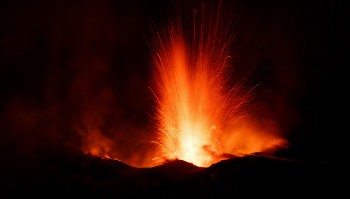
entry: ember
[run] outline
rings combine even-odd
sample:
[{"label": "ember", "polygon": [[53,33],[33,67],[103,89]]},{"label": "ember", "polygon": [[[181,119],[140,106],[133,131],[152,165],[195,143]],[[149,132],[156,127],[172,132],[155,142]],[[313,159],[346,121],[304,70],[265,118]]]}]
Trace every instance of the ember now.
[{"label": "ember", "polygon": [[[194,10],[193,18],[186,19],[178,12],[175,19],[167,26],[156,33],[154,45],[153,62],[156,67],[154,76],[155,86],[155,95],[158,106],[156,115],[159,129],[159,150],[160,156],[155,160],[168,159],[179,159],[187,161],[199,166],[207,167],[221,160],[224,153],[230,153],[236,156],[240,156],[256,152],[262,152],[274,148],[285,147],[287,142],[283,138],[273,135],[274,132],[264,132],[255,126],[251,120],[243,119],[249,117],[243,114],[245,107],[249,102],[254,94],[254,87],[245,87],[241,79],[236,79],[233,86],[229,85],[230,72],[234,71],[230,62],[229,47],[234,36],[229,31],[221,12],[221,3],[215,11],[208,9],[207,4],[202,4],[202,9]],[[190,31],[183,28],[190,27]]]}]

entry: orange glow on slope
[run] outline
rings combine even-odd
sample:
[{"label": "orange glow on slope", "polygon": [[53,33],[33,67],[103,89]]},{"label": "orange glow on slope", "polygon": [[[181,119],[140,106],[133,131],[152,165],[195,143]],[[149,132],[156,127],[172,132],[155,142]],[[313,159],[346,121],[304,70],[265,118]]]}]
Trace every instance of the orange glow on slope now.
[{"label": "orange glow on slope", "polygon": [[[99,130],[95,129],[93,130],[91,129],[88,134],[84,136],[82,141],[83,145],[82,144],[82,149],[85,154],[88,154],[96,156],[103,158],[108,158],[112,159],[109,154],[112,148],[113,144],[114,144],[112,140],[104,136],[103,135]],[[80,131],[80,135],[84,132]]]},{"label": "orange glow on slope", "polygon": [[181,159],[199,166],[207,167],[223,159],[225,154],[232,154],[236,156],[241,156],[245,154],[267,150],[274,146],[286,145],[284,139],[261,132],[258,128],[250,125],[251,121],[247,120],[239,120],[245,104],[250,100],[252,88],[245,88],[239,84],[229,88],[227,73],[229,68],[228,59],[228,47],[232,39],[228,33],[227,29],[221,29],[219,18],[219,14],[206,17],[202,14],[199,25],[195,17],[192,33],[185,32],[179,16],[174,23],[162,30],[157,32],[154,45],[153,60],[155,67],[154,80],[156,85],[155,94],[157,102],[157,116],[159,140],[159,155],[155,160],[160,161],[171,159]]}]

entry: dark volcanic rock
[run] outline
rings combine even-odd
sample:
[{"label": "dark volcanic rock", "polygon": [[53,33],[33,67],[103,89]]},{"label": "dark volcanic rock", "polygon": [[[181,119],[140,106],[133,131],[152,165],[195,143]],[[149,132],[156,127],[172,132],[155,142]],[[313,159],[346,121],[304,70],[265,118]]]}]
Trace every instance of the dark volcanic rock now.
[{"label": "dark volcanic rock", "polygon": [[303,194],[321,195],[333,191],[332,186],[330,165],[323,163],[312,163],[280,159],[255,155],[243,157],[227,159],[215,164],[208,168],[201,168],[189,163],[179,160],[171,161],[159,166],[151,168],[135,168],[115,160],[104,159],[88,156],[82,156],[71,162],[59,168],[52,170],[45,180],[43,186],[47,192],[55,195],[66,196],[66,195],[75,196],[113,197],[118,195],[129,196],[172,197],[178,197],[180,198],[188,196],[198,197],[219,196],[230,196],[234,197],[247,196],[262,196],[277,197],[285,195],[293,195],[297,196]]},{"label": "dark volcanic rock", "polygon": [[60,166],[47,170],[46,174],[36,179],[25,187],[18,187],[19,190],[27,190],[28,195],[32,193],[39,196],[80,197],[113,198],[121,196],[126,197],[132,197],[136,196],[158,198],[169,198],[199,197],[203,198],[228,196],[236,198],[257,196],[262,197],[270,197],[302,196],[309,194],[316,196],[332,193],[336,193],[334,187],[335,183],[334,172],[329,164],[323,163],[295,161],[254,155],[238,158],[227,159],[215,164],[208,168],[202,168],[180,160],[171,161],[159,166],[151,168],[135,168],[116,160],[106,159],[83,155]]}]

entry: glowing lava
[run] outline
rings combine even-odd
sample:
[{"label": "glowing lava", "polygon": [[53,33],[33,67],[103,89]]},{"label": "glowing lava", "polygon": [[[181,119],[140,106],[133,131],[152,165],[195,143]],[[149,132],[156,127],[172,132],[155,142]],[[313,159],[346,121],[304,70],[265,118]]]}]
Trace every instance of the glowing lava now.
[{"label": "glowing lava", "polygon": [[[229,87],[229,52],[228,48],[233,36],[228,33],[228,28],[221,24],[219,12],[209,16],[205,14],[203,8],[201,13],[194,12],[192,30],[188,30],[187,24],[183,24],[181,16],[177,16],[173,23],[161,30],[157,31],[154,44],[153,61],[155,68],[154,76],[155,86],[155,95],[157,103],[157,116],[159,140],[159,156],[155,159],[159,161],[170,159],[181,159],[199,166],[206,167],[221,160],[227,152],[240,157],[246,153],[258,152],[276,145],[283,145],[284,141],[274,136],[266,137],[253,127],[242,129],[237,124],[240,119],[243,106],[249,101],[251,88],[245,88],[239,83]],[[231,140],[236,138],[240,140]]]},{"label": "glowing lava", "polygon": [[[90,77],[98,73],[93,71],[86,76],[79,76],[77,88],[72,92],[79,102],[85,102],[81,96],[92,96],[81,107],[81,117],[78,121],[78,131],[82,138],[82,150],[86,153],[105,158],[119,159],[136,167],[154,166],[167,160],[180,159],[194,164],[198,166],[207,167],[225,158],[236,156],[242,156],[256,152],[271,153],[287,145],[287,141],[281,137],[281,128],[272,117],[265,117],[258,108],[255,113],[250,105],[247,111],[247,106],[251,101],[253,88],[245,86],[244,77],[238,78],[231,73],[234,68],[230,65],[229,49],[233,36],[230,32],[227,24],[220,19],[220,5],[216,12],[206,12],[203,6],[201,11],[193,10],[193,20],[189,20],[179,12],[174,21],[164,28],[155,32],[155,39],[153,44],[152,59],[154,67],[154,85],[153,90],[156,103],[155,119],[157,126],[157,140],[154,140],[153,135],[143,137],[141,142],[158,144],[156,152],[147,147],[137,150],[135,146],[140,142],[135,141],[125,142],[126,138],[132,140],[132,134],[126,130],[134,128],[119,128],[109,128],[103,121],[109,113],[106,105],[113,101],[113,97],[93,93],[90,95],[90,91],[102,78],[98,75],[93,82]],[[87,83],[92,84],[87,87]]]}]

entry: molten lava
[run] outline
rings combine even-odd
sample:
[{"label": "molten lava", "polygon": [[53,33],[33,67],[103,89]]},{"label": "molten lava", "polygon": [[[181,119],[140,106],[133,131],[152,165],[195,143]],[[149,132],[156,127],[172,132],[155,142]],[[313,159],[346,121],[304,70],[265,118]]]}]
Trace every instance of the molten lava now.
[{"label": "molten lava", "polygon": [[287,144],[284,140],[259,129],[255,126],[249,127],[249,119],[242,119],[245,105],[250,101],[252,88],[246,88],[238,80],[234,86],[229,86],[229,46],[233,38],[220,20],[219,11],[213,15],[206,15],[203,8],[199,16],[195,10],[192,30],[182,22],[181,16],[177,16],[173,23],[161,30],[157,31],[154,44],[153,61],[155,68],[154,78],[155,84],[155,94],[157,105],[156,117],[158,124],[158,135],[159,155],[155,160],[160,161],[170,159],[180,159],[201,166],[206,167],[223,159],[227,153],[236,156],[240,156],[250,153],[259,152]]},{"label": "molten lava", "polygon": [[[229,49],[233,36],[220,15],[220,7],[214,12],[206,12],[203,5],[202,10],[193,12],[193,19],[189,20],[179,12],[174,21],[164,28],[156,31],[153,46],[152,59],[154,67],[153,76],[154,84],[152,88],[156,103],[155,117],[157,128],[157,136],[156,140],[149,134],[139,142],[124,142],[133,136],[124,128],[109,129],[101,120],[106,119],[108,107],[103,106],[113,98],[102,95],[94,101],[95,106],[82,107],[82,115],[78,130],[82,138],[82,147],[84,152],[104,158],[118,159],[136,167],[148,167],[173,159],[180,159],[205,168],[227,157],[242,156],[256,152],[271,153],[284,146],[288,143],[280,135],[281,130],[278,124],[272,119],[260,114],[256,116],[250,105],[253,96],[254,87],[245,85],[244,77],[237,77],[230,62]],[[135,146],[140,143],[156,143],[157,150],[148,150],[152,147],[145,147],[141,150],[137,150]],[[92,82],[89,77],[85,82]],[[85,81],[78,81],[82,86]],[[87,94],[92,89],[86,89]],[[75,89],[79,91],[83,89]]]}]

